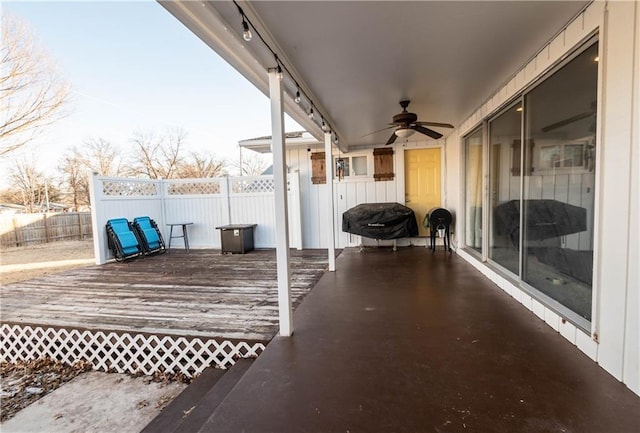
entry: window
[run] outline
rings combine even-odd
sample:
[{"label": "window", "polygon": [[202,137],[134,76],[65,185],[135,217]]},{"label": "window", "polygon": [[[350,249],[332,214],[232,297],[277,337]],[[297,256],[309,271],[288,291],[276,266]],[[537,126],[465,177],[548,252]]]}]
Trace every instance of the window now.
[{"label": "window", "polygon": [[356,157],[352,157],[352,167],[354,176],[367,176],[367,156],[358,156]]},{"label": "window", "polygon": [[367,156],[343,156],[334,158],[334,177],[339,178],[349,177],[368,176],[368,166]]},{"label": "window", "polygon": [[573,168],[584,168],[585,164],[585,152],[589,145],[589,139],[582,143],[563,143],[546,145],[541,147],[538,157],[538,166],[540,171],[553,171],[558,169]]}]

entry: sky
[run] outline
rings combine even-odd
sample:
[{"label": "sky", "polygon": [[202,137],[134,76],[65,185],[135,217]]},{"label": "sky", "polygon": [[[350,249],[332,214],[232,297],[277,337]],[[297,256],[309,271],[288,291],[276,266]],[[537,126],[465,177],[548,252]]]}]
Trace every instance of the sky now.
[{"label": "sky", "polygon": [[[239,159],[238,141],[249,138],[270,135],[269,99],[258,90],[155,1],[5,1],[1,3],[2,13],[9,13],[28,23],[44,49],[56,64],[63,77],[72,85],[71,100],[65,109],[67,116],[46,129],[26,152],[36,153],[39,166],[47,173],[52,173],[65,149],[80,145],[87,140],[101,138],[127,149],[131,137],[135,131],[162,133],[169,128],[182,127],[187,133],[187,147],[192,150],[211,152],[219,159]],[[295,122],[286,116],[285,125],[286,130],[300,130]],[[7,179],[7,170],[4,166],[0,182]]]}]

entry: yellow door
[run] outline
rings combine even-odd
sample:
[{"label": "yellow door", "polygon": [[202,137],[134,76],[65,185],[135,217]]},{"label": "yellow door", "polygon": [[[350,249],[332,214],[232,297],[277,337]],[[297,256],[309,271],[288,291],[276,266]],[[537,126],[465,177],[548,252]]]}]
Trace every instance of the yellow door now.
[{"label": "yellow door", "polygon": [[428,231],[422,224],[426,214],[430,209],[441,206],[441,152],[440,148],[431,148],[427,149],[421,149],[405,150],[405,200],[406,206],[412,209],[415,213],[419,228],[419,234],[422,236],[428,236]]}]

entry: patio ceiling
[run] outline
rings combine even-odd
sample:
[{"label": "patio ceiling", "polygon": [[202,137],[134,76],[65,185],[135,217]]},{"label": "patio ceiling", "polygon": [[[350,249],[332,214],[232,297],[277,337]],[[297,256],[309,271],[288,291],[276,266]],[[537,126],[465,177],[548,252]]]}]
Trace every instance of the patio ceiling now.
[{"label": "patio ceiling", "polygon": [[[322,133],[318,125],[310,122],[306,114],[309,106],[305,100],[300,106],[293,102],[297,84],[312,101],[316,112],[323,114],[340,138],[340,147],[345,151],[356,146],[370,146],[385,143],[392,130],[364,136],[386,126],[394,114],[400,112],[399,99],[411,98],[410,111],[418,115],[419,120],[451,123],[457,126],[497,88],[586,5],[589,1],[453,1],[387,2],[251,1],[239,3],[253,26],[277,54],[294,79],[285,74],[284,86],[287,94],[284,110],[319,139]],[[276,67],[274,58],[257,36],[247,43],[242,38],[241,19],[236,5],[231,1],[197,2],[187,0],[160,3],[267,95],[269,90],[266,69]],[[446,136],[452,130],[434,128]],[[410,139],[426,139],[420,133]]]}]

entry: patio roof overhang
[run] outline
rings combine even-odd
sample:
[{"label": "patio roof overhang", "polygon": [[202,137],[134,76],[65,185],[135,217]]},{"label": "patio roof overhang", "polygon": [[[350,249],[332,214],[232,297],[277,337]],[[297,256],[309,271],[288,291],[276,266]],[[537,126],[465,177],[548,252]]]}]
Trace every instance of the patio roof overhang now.
[{"label": "patio roof overhang", "polygon": [[[309,102],[304,96],[301,105],[294,102],[297,87],[312,100],[315,113],[321,115],[339,137],[339,147],[345,152],[354,146],[372,146],[385,143],[390,131],[367,135],[386,126],[393,116],[401,110],[398,101],[403,98],[411,99],[410,111],[418,114],[420,120],[451,123],[457,126],[515,71],[524,64],[574,16],[582,10],[590,1],[459,1],[389,2],[252,1],[238,3],[253,26],[291,74],[286,74],[283,83],[285,111],[320,141],[324,141],[320,115],[313,121],[308,118]],[[238,8],[232,1],[160,1],[161,4],[265,94],[269,94],[267,69],[277,67],[274,55],[256,35],[250,42],[243,41],[241,19]],[[446,135],[452,131],[444,129],[438,131]]]},{"label": "patio roof overhang", "polygon": [[[293,132],[285,133],[285,147],[292,147],[318,145],[319,141],[309,133],[305,131]],[[239,141],[238,144],[241,148],[249,149],[259,153],[271,153],[272,141],[272,136],[266,136],[264,137],[252,138]]]},{"label": "patio roof overhang", "polygon": [[[289,336],[293,333],[288,236],[284,121],[283,112],[287,113],[319,141],[324,142],[326,155],[331,155],[333,144],[345,153],[352,147],[373,146],[385,143],[391,131],[372,133],[386,126],[400,108],[397,103],[402,99],[411,98],[410,112],[416,112],[420,120],[447,123],[457,126],[515,71],[524,64],[574,16],[583,10],[588,1],[525,2],[521,1],[417,2],[331,2],[301,1],[297,2],[175,1],[158,0],[163,6],[270,98],[276,217],[276,240],[280,335]],[[331,228],[327,234],[329,271],[335,270],[333,188],[327,188],[326,220]],[[243,40],[243,27],[248,24],[255,36],[249,41]],[[332,170],[325,170],[327,187],[332,185]],[[294,99],[299,91],[303,98],[297,103]],[[323,122],[328,124],[330,132],[322,129]]]}]

